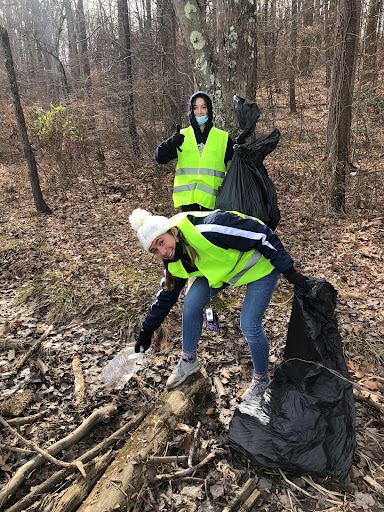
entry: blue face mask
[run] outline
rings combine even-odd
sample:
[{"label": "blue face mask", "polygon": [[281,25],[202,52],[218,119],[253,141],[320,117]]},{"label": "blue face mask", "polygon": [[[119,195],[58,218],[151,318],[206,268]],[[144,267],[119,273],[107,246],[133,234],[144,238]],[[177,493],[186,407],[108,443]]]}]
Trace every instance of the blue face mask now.
[{"label": "blue face mask", "polygon": [[195,118],[199,126],[203,125],[204,124],[208,121],[208,115],[204,115],[206,116],[195,116]]}]

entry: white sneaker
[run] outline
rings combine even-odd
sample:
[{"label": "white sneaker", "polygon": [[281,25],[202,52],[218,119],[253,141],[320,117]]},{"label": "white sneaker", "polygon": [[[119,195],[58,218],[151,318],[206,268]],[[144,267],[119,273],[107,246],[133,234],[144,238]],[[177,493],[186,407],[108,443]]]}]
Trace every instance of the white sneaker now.
[{"label": "white sneaker", "polygon": [[261,379],[255,376],[254,375],[250,386],[244,393],[241,398],[244,401],[248,400],[255,396],[263,393],[269,386],[271,381],[268,375],[266,377],[262,377]]},{"label": "white sneaker", "polygon": [[173,389],[186,380],[186,378],[196,372],[200,370],[200,364],[197,358],[193,363],[184,362],[181,358],[177,365],[172,373],[168,379],[166,385],[167,389]]}]

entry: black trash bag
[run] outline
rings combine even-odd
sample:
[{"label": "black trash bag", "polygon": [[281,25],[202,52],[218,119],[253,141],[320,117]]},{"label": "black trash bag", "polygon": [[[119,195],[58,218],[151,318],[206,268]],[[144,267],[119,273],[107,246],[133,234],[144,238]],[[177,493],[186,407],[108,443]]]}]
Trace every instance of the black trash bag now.
[{"label": "black trash bag", "polygon": [[215,208],[223,210],[236,211],[258,218],[274,231],[280,219],[280,212],[278,206],[276,189],[268,174],[263,162],[264,158],[275,149],[279,141],[280,133],[278,129],[274,129],[272,132],[257,139],[241,145],[235,145],[234,155],[227,173],[220,188],[216,201]]},{"label": "black trash bag", "polygon": [[240,97],[235,94],[233,101],[233,107],[241,129],[242,129],[238,137],[244,140],[248,137],[253,134],[257,122],[261,114],[261,111],[258,106],[255,102],[245,98]]},{"label": "black trash bag", "polygon": [[293,304],[284,356],[285,361],[276,371],[270,386],[265,392],[239,405],[229,426],[229,443],[233,449],[248,457],[253,464],[270,468],[278,468],[296,475],[307,474],[327,475],[340,481],[345,481],[352,464],[356,447],[355,426],[355,412],[353,392],[343,354],[335,315],[336,293],[332,285],[324,280],[310,279],[311,290],[307,292],[299,290],[295,287]]}]

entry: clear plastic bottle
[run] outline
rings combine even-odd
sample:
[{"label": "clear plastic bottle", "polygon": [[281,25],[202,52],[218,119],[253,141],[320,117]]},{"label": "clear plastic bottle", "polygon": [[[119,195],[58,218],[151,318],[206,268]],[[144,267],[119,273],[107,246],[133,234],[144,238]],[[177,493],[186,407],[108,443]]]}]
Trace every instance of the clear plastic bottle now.
[{"label": "clear plastic bottle", "polygon": [[134,347],[126,347],[117,354],[105,367],[102,372],[103,380],[109,388],[119,389],[123,387],[131,378],[135,374],[143,367],[145,360],[144,352],[135,353]]}]

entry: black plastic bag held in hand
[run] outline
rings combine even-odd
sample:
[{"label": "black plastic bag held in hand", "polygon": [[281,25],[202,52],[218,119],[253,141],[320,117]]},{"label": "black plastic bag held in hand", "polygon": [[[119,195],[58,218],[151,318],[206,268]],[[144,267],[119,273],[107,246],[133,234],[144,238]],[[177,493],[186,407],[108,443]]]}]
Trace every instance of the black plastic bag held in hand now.
[{"label": "black plastic bag held in hand", "polygon": [[[220,188],[215,207],[222,210],[234,210],[258,218],[273,230],[277,227],[280,217],[280,212],[278,207],[276,190],[273,183],[270,179],[263,162],[266,156],[273,151],[279,142],[280,132],[276,128],[272,132],[257,139],[241,145],[234,146],[234,155],[227,173]],[[235,96],[234,105],[236,114],[240,125],[243,130],[237,139],[243,139],[252,134],[261,111],[254,102]]]},{"label": "black plastic bag held in hand", "polygon": [[245,455],[256,465],[272,468],[278,468],[297,475],[310,474],[327,475],[341,481],[345,481],[352,464],[356,447],[355,428],[355,413],[353,392],[343,354],[335,315],[336,293],[332,285],[324,280],[308,279],[309,288],[301,291],[295,287],[295,293],[284,356],[285,361],[276,371],[270,386],[263,394],[241,404],[236,411],[229,428],[229,441],[232,448]]}]

